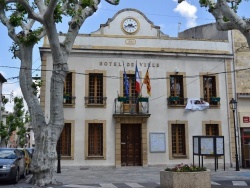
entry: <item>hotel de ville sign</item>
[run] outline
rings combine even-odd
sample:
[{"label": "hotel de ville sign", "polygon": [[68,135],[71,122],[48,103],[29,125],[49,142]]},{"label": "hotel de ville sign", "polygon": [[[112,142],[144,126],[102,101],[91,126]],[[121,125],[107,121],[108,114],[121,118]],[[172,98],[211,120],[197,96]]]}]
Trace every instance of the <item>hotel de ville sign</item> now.
[{"label": "hotel de ville sign", "polygon": [[[102,62],[103,61],[99,62],[99,65],[102,66],[112,66],[123,67],[123,65],[126,67],[135,67],[135,65],[136,63],[132,62],[109,62],[111,61],[107,62],[107,61]],[[150,67],[157,68],[159,67],[159,63],[154,63],[148,62],[150,63],[144,63],[141,62],[137,63],[137,65],[139,67]]]}]

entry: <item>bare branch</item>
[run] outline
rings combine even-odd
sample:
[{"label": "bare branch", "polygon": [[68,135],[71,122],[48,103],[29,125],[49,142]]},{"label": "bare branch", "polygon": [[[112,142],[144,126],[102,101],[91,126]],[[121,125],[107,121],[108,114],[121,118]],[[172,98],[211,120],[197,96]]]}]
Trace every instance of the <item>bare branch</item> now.
[{"label": "bare branch", "polygon": [[35,3],[38,8],[39,12],[42,14],[44,14],[46,8],[47,8],[45,4],[44,5],[44,1],[40,0],[34,0]]},{"label": "bare branch", "polygon": [[243,33],[246,32],[247,26],[246,22],[241,18],[229,7],[227,2],[225,1],[227,0],[218,0],[217,5],[222,14],[229,20],[230,20],[231,24],[234,25],[234,28],[230,27],[230,24],[226,25],[228,26],[228,30],[235,29],[237,29]]},{"label": "bare branch", "polygon": [[76,16],[72,17],[71,21],[69,23],[69,28],[65,38],[61,45],[66,53],[66,54],[70,55],[69,54],[71,50],[76,37],[77,37],[80,28],[84,22],[87,18],[94,14],[94,13],[97,9],[100,2],[100,0],[93,0],[94,3],[93,6],[89,7],[87,7],[81,11],[81,14],[77,14]]},{"label": "bare branch", "polygon": [[52,21],[55,20],[50,18],[53,18],[53,13],[55,9],[58,2],[57,0],[50,0],[49,5],[48,4],[47,9],[45,13],[44,14],[44,21],[45,19],[48,23],[48,21]]},{"label": "bare branch", "polygon": [[119,0],[104,0],[107,2],[113,5],[115,5],[119,4]]},{"label": "bare branch", "polygon": [[17,36],[16,38],[15,27],[13,26],[9,23],[9,19],[7,18],[4,10],[5,8],[3,4],[0,4],[0,19],[3,24],[7,27],[9,37],[14,41],[17,42],[18,40]]},{"label": "bare branch", "polygon": [[[242,18],[237,15],[236,11],[238,4],[238,2],[234,2],[234,0],[217,0],[217,2],[214,1],[216,0],[200,0],[200,2],[202,6],[209,7],[209,11],[214,17],[216,19],[217,29],[221,31],[224,31],[236,29],[240,31],[245,37],[247,41],[249,46],[250,46],[250,27],[249,20]],[[186,0],[178,0],[178,4],[179,3]],[[232,7],[229,6],[229,3],[231,3]],[[237,3],[233,5],[232,3]]]}]

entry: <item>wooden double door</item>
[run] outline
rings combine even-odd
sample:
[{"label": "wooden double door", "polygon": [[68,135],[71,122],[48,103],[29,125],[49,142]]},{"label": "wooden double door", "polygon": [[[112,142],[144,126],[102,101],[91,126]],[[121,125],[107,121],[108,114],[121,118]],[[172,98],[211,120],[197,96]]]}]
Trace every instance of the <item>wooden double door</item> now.
[{"label": "wooden double door", "polygon": [[141,148],[141,124],[121,124],[121,166],[140,166],[142,165]]}]

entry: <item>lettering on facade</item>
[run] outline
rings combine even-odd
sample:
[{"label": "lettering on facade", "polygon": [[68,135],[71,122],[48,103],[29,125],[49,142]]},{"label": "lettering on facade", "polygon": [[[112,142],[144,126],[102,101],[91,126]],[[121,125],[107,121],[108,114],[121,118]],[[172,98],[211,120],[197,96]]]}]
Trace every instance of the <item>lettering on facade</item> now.
[{"label": "lettering on facade", "polygon": [[126,44],[131,45],[135,45],[136,44],[136,40],[134,39],[126,39],[125,42]]},{"label": "lettering on facade", "polygon": [[[123,67],[123,62],[110,62],[106,61],[102,62],[103,61],[99,62],[99,65],[102,66],[106,66]],[[141,62],[137,63],[137,66],[140,67],[146,67],[147,69],[148,65],[150,67],[157,68],[159,67],[159,63],[144,63]],[[124,62],[124,66],[127,67],[135,67],[136,63],[134,62]]]}]

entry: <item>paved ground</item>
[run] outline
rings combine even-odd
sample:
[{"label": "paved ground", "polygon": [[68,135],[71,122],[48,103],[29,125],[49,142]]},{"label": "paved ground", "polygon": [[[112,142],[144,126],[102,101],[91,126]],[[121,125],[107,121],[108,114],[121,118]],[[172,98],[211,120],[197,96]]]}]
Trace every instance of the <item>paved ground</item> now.
[{"label": "paved ground", "polygon": [[[159,173],[162,168],[160,167],[122,167],[118,168],[112,167],[93,167],[89,168],[85,167],[80,168],[78,167],[63,167],[60,174],[56,173],[56,180],[61,183],[56,186],[47,186],[47,188],[53,188],[51,187],[60,188],[160,188],[160,178]],[[214,170],[211,170],[211,182],[212,188],[227,188],[234,187],[246,188],[246,187],[250,188],[250,169],[241,169],[240,171],[236,171],[230,168],[225,171],[220,169],[215,172]],[[26,179],[30,177],[30,175],[25,179],[21,179],[18,184],[14,185],[7,183],[0,183],[0,187],[13,188],[11,187],[20,188],[29,188],[33,187],[29,184],[25,183]]]}]

